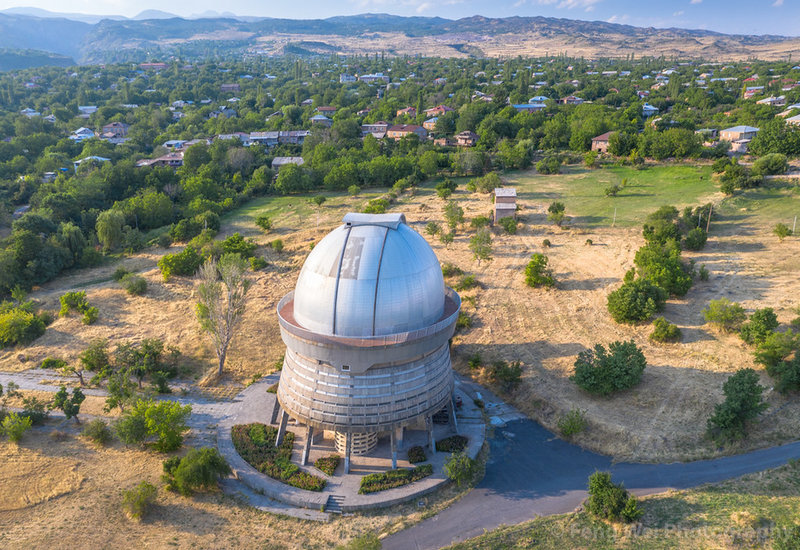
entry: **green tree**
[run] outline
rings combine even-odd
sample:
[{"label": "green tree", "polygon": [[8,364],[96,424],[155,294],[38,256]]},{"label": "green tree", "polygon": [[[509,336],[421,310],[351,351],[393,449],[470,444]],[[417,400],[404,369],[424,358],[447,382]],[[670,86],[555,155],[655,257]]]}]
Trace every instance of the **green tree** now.
[{"label": "green tree", "polygon": [[451,454],[446,460],[443,466],[443,471],[448,478],[453,481],[460,487],[469,483],[475,476],[477,467],[475,461],[469,457],[464,451],[459,451]]},{"label": "green tree", "polygon": [[181,494],[187,496],[200,489],[209,490],[215,488],[220,478],[231,473],[231,470],[227,463],[216,448],[205,447],[197,449],[192,449],[183,457],[173,457],[163,462],[164,474],[163,478],[168,488]]},{"label": "green tree", "polygon": [[139,399],[126,411],[116,425],[117,434],[125,444],[142,444],[154,439],[153,445],[159,452],[168,452],[178,449],[183,443],[183,433],[188,430],[186,422],[191,413],[191,405],[182,406],[176,401],[156,401]]},{"label": "green tree", "polygon": [[203,330],[210,334],[218,359],[218,376],[222,373],[229,346],[237,330],[245,311],[246,295],[252,283],[247,277],[247,263],[239,254],[224,254],[217,263],[211,258],[201,267],[199,275],[200,281],[198,292],[197,316]]},{"label": "green tree", "polygon": [[564,221],[565,215],[565,205],[560,202],[554,202],[549,205],[547,219],[555,224],[560,227]]},{"label": "green tree", "polygon": [[71,396],[68,394],[65,386],[61,386],[60,390],[55,395],[53,404],[54,408],[62,410],[67,420],[71,418],[75,419],[76,423],[80,423],[77,415],[78,415],[82,402],[85,400],[85,396],[79,388],[74,388]]},{"label": "green tree", "polygon": [[548,267],[548,259],[546,255],[539,253],[534,253],[525,270],[525,280],[527,285],[531,287],[541,286],[550,287],[554,286],[555,281],[551,271]]},{"label": "green tree", "polygon": [[586,503],[586,508],[589,513],[598,518],[614,521],[622,520],[629,523],[637,520],[642,516],[643,512],[639,507],[635,498],[629,494],[622,483],[613,484],[610,472],[597,471],[589,477],[588,489],[589,497]]},{"label": "green tree", "polygon": [[618,391],[628,389],[638,384],[646,366],[646,360],[643,353],[632,340],[628,342],[612,342],[607,349],[599,343],[593,349],[580,352],[575,362],[575,373],[569,378],[581,388],[590,393],[606,396]]},{"label": "green tree", "polygon": [[648,320],[657,312],[663,309],[668,295],[665,290],[646,279],[638,279],[625,282],[620,288],[610,293],[607,302],[608,309],[613,319],[619,323],[634,323]]},{"label": "green tree", "polygon": [[99,215],[95,226],[98,238],[104,249],[106,251],[118,248],[122,242],[123,236],[123,226],[125,223],[125,218],[123,213],[115,210],[106,210]]},{"label": "green tree", "polygon": [[443,207],[445,220],[453,233],[457,226],[464,221],[464,210],[456,202],[451,200]]},{"label": "green tree", "polygon": [[751,345],[757,345],[762,343],[779,325],[776,314],[772,308],[757,309],[750,317],[750,320],[742,325],[740,331],[740,335],[745,342]]},{"label": "green tree", "polygon": [[782,223],[779,223],[774,226],[773,232],[779,239],[781,241],[788,236],[792,236],[792,231],[787,225]]},{"label": "green tree", "polygon": [[747,422],[754,419],[767,408],[767,404],[763,402],[762,395],[764,387],[758,384],[759,380],[758,374],[753,369],[747,368],[737,371],[727,379],[723,386],[725,401],[715,406],[714,413],[709,419],[708,424],[709,433],[717,439],[730,440],[740,439],[746,435],[746,426]]},{"label": "green tree", "polygon": [[477,230],[476,234],[470,238],[469,247],[478,263],[479,265],[482,260],[491,260],[491,254],[492,250],[491,245],[491,234],[489,228],[484,227]]}]

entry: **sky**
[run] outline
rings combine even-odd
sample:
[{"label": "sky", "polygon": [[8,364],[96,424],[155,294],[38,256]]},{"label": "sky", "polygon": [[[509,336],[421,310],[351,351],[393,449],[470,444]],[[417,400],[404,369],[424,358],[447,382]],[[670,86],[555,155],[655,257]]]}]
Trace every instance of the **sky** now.
[{"label": "sky", "polygon": [[53,11],[134,16],[145,9],[157,9],[183,16],[188,16],[210,10],[233,12],[237,14],[285,18],[306,19],[365,13],[388,13],[398,15],[438,16],[453,19],[475,15],[494,17],[523,16],[543,16],[614,22],[639,26],[672,27],[706,29],[735,34],[779,34],[791,36],[800,36],[800,0],[677,0],[644,2],[640,0],[303,0],[224,0],[173,0],[167,3],[155,0],[0,0],[0,9],[22,6],[31,6]]}]

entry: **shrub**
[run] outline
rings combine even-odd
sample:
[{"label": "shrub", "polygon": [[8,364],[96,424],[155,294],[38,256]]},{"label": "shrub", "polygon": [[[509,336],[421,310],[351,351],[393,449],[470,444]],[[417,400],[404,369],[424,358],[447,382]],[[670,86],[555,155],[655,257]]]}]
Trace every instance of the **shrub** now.
[{"label": "shrub", "polygon": [[779,239],[781,241],[788,236],[792,236],[792,231],[787,225],[782,223],[777,223],[773,229],[773,232]]},{"label": "shrub", "polygon": [[589,238],[590,239],[586,239],[585,244],[587,246],[592,246],[593,244],[593,240]]},{"label": "shrub", "polygon": [[64,359],[48,357],[42,361],[40,368],[45,369],[50,369],[55,370],[60,369],[68,365]]},{"label": "shrub", "polygon": [[157,401],[138,399],[123,415],[116,425],[117,434],[125,444],[145,444],[154,439],[153,444],[154,448],[162,452],[168,452],[178,449],[183,443],[183,432],[187,431],[186,421],[191,413],[191,405],[182,406],[176,401]]},{"label": "shrub", "polygon": [[568,438],[585,430],[588,424],[585,415],[586,411],[577,408],[573,408],[558,420],[557,425],[559,431],[563,436]]},{"label": "shrub", "polygon": [[22,397],[23,409],[24,410],[20,415],[30,419],[33,425],[40,425],[44,423],[49,414],[49,403],[34,396]]},{"label": "shrub", "polygon": [[784,332],[770,332],[757,347],[754,356],[755,362],[764,365],[769,373],[771,369],[794,352],[800,351],[800,335],[795,335],[791,329]]},{"label": "shrub", "polygon": [[157,237],[155,243],[160,247],[165,249],[170,247],[173,241],[169,234],[163,233]]},{"label": "shrub", "polygon": [[705,265],[702,265],[699,270],[699,277],[701,281],[708,281],[709,279],[709,272]]},{"label": "shrub", "polygon": [[781,361],[773,367],[768,369],[768,373],[776,380],[775,389],[782,393],[795,392],[800,391],[800,354],[795,353],[795,356],[790,360]]},{"label": "shrub", "polygon": [[147,290],[147,282],[144,277],[132,274],[129,274],[124,276],[121,282],[122,287],[124,288],[129,295],[134,295],[139,296],[145,294]]},{"label": "shrub", "polygon": [[269,264],[263,257],[259,256],[252,256],[249,260],[252,271],[258,271],[265,268]]},{"label": "shrub", "polygon": [[619,323],[634,323],[648,320],[657,312],[662,310],[666,302],[667,294],[665,290],[645,279],[640,279],[633,281],[627,281],[618,289],[609,294],[607,302],[608,309],[613,319]]},{"label": "shrub", "polygon": [[589,497],[586,504],[586,508],[589,513],[598,518],[614,521],[622,520],[626,522],[633,522],[640,518],[643,513],[634,497],[629,494],[622,483],[618,484],[613,484],[610,472],[601,472],[597,471],[589,477],[588,489]]},{"label": "shrub", "polygon": [[463,277],[456,286],[456,290],[460,292],[461,291],[468,290],[480,286],[474,275],[469,275]]},{"label": "shrub", "polygon": [[173,225],[170,229],[168,235],[172,241],[179,242],[186,242],[199,234],[203,229],[202,225],[197,220],[191,219],[181,219],[178,223]]},{"label": "shrub", "polygon": [[455,191],[457,187],[457,183],[448,178],[446,178],[439,182],[435,187],[437,194],[440,198],[445,199],[449,198]]},{"label": "shrub", "polygon": [[191,276],[198,270],[203,261],[202,257],[195,248],[191,246],[187,246],[183,251],[177,253],[164,255],[158,262],[158,266],[162,274],[164,281],[168,281],[171,276]]},{"label": "shrub", "polygon": [[456,323],[456,329],[469,329],[472,325],[472,320],[470,316],[463,312],[459,312]]},{"label": "shrub", "polygon": [[268,476],[292,486],[311,491],[322,491],[326,484],[325,479],[302,472],[297,466],[291,463],[292,450],[294,441],[294,433],[286,432],[281,445],[276,447],[277,428],[258,423],[233,426],[231,434],[234,446],[238,454],[255,469]]},{"label": "shrub", "polygon": [[468,443],[468,439],[466,436],[458,435],[453,435],[440,440],[436,442],[436,452],[442,452],[451,453],[464,451],[466,448]]},{"label": "shrub", "polygon": [[760,176],[771,175],[777,175],[785,173],[788,168],[787,156],[780,153],[770,153],[754,161],[751,169],[753,174]]},{"label": "shrub", "polygon": [[565,205],[560,202],[554,202],[549,205],[547,219],[552,222],[558,226],[561,226],[565,217]]},{"label": "shrub", "polygon": [[462,451],[458,451],[451,454],[445,462],[443,466],[443,471],[448,478],[456,483],[460,487],[470,482],[474,477],[477,469],[475,461]]},{"label": "shrub", "polygon": [[237,232],[221,241],[222,254],[229,254],[233,253],[238,254],[243,258],[250,258],[253,254],[258,245],[248,240],[246,240]]},{"label": "shrub", "polygon": [[32,420],[14,412],[8,412],[2,420],[0,427],[3,433],[13,442],[19,442],[23,436],[32,426]]},{"label": "shrub", "polygon": [[695,227],[689,231],[684,239],[684,247],[694,251],[701,250],[705,245],[707,241],[707,234],[705,230],[699,227]]},{"label": "shrub", "polygon": [[146,481],[141,481],[137,486],[131,489],[123,491],[122,508],[128,517],[132,519],[139,520],[146,515],[149,508],[157,496],[157,487]]},{"label": "shrub", "polygon": [[551,245],[551,241],[548,239],[544,239],[542,242],[542,246],[545,248],[549,248],[553,245]]},{"label": "shrub", "polygon": [[669,240],[665,243],[652,242],[641,247],[635,254],[634,262],[641,278],[648,279],[654,284],[662,288],[672,295],[682,296],[687,293],[692,284],[692,278],[682,262],[680,249],[675,240]]},{"label": "shrub", "polygon": [[0,313],[0,349],[18,345],[25,345],[30,343],[45,332],[45,324],[41,317],[20,308],[12,308],[4,312]]},{"label": "shrub", "polygon": [[88,325],[92,324],[96,322],[99,316],[99,311],[97,307],[92,307],[87,308],[83,313],[83,316],[81,320],[83,324]]},{"label": "shrub", "polygon": [[107,349],[108,344],[106,340],[100,339],[94,339],[89,345],[79,356],[79,361],[84,369],[95,372],[102,372],[108,368],[110,364]]},{"label": "shrub", "polygon": [[113,435],[107,424],[101,419],[94,419],[87,424],[81,433],[89,439],[98,444],[104,446],[108,444],[113,439]]},{"label": "shrub", "polygon": [[191,449],[183,458],[173,457],[165,461],[163,465],[164,472],[163,479],[169,489],[177,492],[185,496],[189,495],[200,489],[209,490],[217,486],[218,480],[223,476],[230,474],[231,470],[227,463],[216,448],[204,447],[197,449]]},{"label": "shrub", "polygon": [[615,185],[605,188],[604,192],[605,196],[610,197],[616,197],[619,192],[622,188],[619,185],[615,184]]},{"label": "shrub", "polygon": [[74,291],[72,292],[68,292],[60,297],[60,301],[61,307],[58,315],[62,317],[69,315],[73,311],[84,312],[89,306],[86,296],[86,291]]},{"label": "shrub", "polygon": [[349,186],[347,190],[349,195],[353,197],[354,197],[360,194],[361,190],[361,188],[357,185],[354,184]]},{"label": "shrub", "polygon": [[410,463],[414,464],[427,461],[427,458],[423,446],[413,446],[408,449],[407,453],[408,459]]},{"label": "shrub", "polygon": [[405,469],[389,470],[385,472],[370,474],[363,477],[360,483],[359,494],[367,494],[397,487],[403,486],[433,474],[433,468],[431,464],[425,464],[411,469]]},{"label": "shrub", "polygon": [[649,335],[649,339],[654,342],[667,343],[678,342],[681,338],[681,332],[679,328],[662,317],[659,317],[654,320],[653,324],[654,328],[653,332]]},{"label": "shrub", "polygon": [[513,362],[509,364],[504,361],[496,361],[490,366],[489,375],[492,382],[498,384],[503,391],[508,392],[512,391],[519,384],[522,372],[522,368],[519,361]]},{"label": "shrub", "polygon": [[437,223],[433,221],[429,221],[426,225],[425,232],[429,235],[433,237],[441,232],[441,226]]},{"label": "shrub", "polygon": [[525,281],[528,286],[532,287],[543,286],[548,288],[554,286],[555,280],[550,269],[548,267],[548,257],[540,253],[534,253],[525,270]]},{"label": "shrub", "polygon": [[776,314],[772,308],[757,309],[750,317],[750,320],[742,325],[740,331],[740,336],[747,344],[754,345],[758,345],[764,342],[765,340],[779,325]]},{"label": "shrub", "polygon": [[703,310],[703,314],[706,321],[715,325],[723,331],[730,332],[737,330],[746,319],[746,315],[744,310],[740,304],[732,302],[726,298],[719,299],[710,301],[708,306]]},{"label": "shrub", "polygon": [[548,156],[536,163],[535,167],[538,173],[547,175],[552,174],[557,174],[560,172],[561,160],[556,156]]},{"label": "shrub", "polygon": [[112,275],[112,279],[115,281],[120,281],[127,275],[131,273],[128,270],[123,267],[118,267],[114,272]]},{"label": "shrub", "polygon": [[714,413],[708,420],[708,428],[710,435],[716,439],[727,440],[733,440],[741,438],[746,434],[746,423],[759,415],[768,405],[762,401],[762,393],[765,387],[758,385],[759,377],[755,370],[747,368],[739,370],[728,378],[723,387],[725,401],[715,406]]},{"label": "shrub", "polygon": [[489,217],[485,216],[475,216],[470,222],[470,227],[476,230],[490,225],[491,221]]},{"label": "shrub", "polygon": [[269,245],[276,253],[280,253],[282,252],[284,248],[284,244],[282,240],[280,239],[275,239],[269,243]]},{"label": "shrub", "polygon": [[272,222],[270,218],[266,215],[259,215],[255,220],[255,224],[260,228],[266,233],[272,229]]},{"label": "shrub", "polygon": [[631,388],[639,383],[643,372],[646,366],[646,360],[643,353],[632,340],[628,342],[612,342],[607,349],[599,343],[593,349],[580,352],[575,362],[575,373],[569,378],[580,387],[589,393],[606,396],[615,392]]},{"label": "shrub", "polygon": [[324,473],[329,476],[333,476],[335,471],[339,464],[341,459],[339,455],[331,454],[331,455],[324,457],[319,458],[314,464],[315,467]]},{"label": "shrub", "polygon": [[513,217],[509,216],[501,218],[498,222],[508,234],[515,234],[517,230],[517,220]]},{"label": "shrub", "polygon": [[375,533],[366,533],[352,539],[346,544],[337,546],[335,550],[381,550],[382,545],[381,541]]},{"label": "shrub", "polygon": [[452,264],[448,263],[444,263],[442,266],[442,273],[445,278],[451,277],[463,274],[463,270]]},{"label": "shrub", "polygon": [[389,205],[388,199],[384,198],[376,198],[368,201],[362,210],[363,213],[376,214],[380,214],[385,213]]}]

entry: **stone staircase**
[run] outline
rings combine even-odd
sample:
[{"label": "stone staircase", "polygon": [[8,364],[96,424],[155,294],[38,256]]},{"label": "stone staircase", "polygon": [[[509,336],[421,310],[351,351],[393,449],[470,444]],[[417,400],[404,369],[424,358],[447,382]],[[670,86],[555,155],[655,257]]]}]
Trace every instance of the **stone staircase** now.
[{"label": "stone staircase", "polygon": [[345,497],[340,495],[330,495],[326,503],[325,508],[325,512],[338,514],[342,514],[343,512],[341,505],[345,502]]}]

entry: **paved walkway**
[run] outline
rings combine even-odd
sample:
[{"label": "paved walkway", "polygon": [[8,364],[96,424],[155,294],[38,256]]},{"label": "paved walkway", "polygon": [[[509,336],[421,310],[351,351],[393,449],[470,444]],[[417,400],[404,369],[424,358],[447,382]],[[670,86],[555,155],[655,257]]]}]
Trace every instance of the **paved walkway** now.
[{"label": "paved walkway", "polygon": [[586,498],[587,477],[597,469],[611,471],[615,481],[621,481],[637,495],[653,494],[670,489],[682,489],[779,466],[791,459],[800,457],[800,441],[740,455],[687,463],[653,464],[612,463],[610,458],[590,452],[557,438],[538,424],[528,419],[513,421],[495,431],[494,437],[489,440],[491,452],[484,479],[467,495],[437,515],[383,540],[383,550],[437,549],[473,537],[504,524],[511,525],[532,519],[538,516],[571,512]]}]

